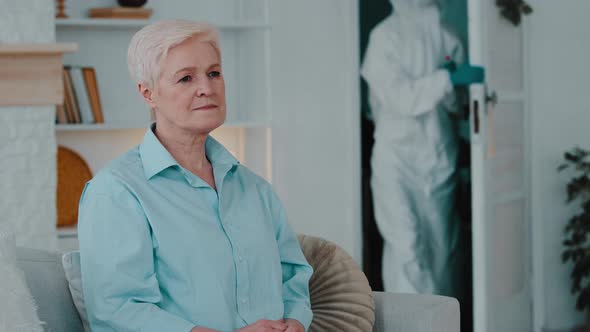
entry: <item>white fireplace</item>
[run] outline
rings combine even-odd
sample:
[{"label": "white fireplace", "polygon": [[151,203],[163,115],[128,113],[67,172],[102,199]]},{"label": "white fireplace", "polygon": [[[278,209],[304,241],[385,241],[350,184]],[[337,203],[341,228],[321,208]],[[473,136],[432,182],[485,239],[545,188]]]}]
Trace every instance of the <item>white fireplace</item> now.
[{"label": "white fireplace", "polygon": [[46,249],[56,249],[56,143],[54,127],[55,115],[55,104],[62,100],[63,86],[61,82],[61,59],[63,52],[73,51],[76,45],[63,45],[55,44],[54,20],[54,2],[45,0],[2,1],[0,16],[0,230],[10,229],[15,232],[17,245],[21,246]]}]

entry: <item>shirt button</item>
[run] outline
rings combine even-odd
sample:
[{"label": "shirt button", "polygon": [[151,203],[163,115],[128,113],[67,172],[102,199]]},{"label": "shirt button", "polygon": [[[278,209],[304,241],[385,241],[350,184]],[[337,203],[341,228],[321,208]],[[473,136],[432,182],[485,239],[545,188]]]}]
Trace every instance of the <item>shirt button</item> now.
[{"label": "shirt button", "polygon": [[246,299],[242,299],[241,301],[244,305],[245,303],[246,305],[247,301]]},{"label": "shirt button", "polygon": [[238,259],[241,263],[243,260],[242,256],[238,256]]}]

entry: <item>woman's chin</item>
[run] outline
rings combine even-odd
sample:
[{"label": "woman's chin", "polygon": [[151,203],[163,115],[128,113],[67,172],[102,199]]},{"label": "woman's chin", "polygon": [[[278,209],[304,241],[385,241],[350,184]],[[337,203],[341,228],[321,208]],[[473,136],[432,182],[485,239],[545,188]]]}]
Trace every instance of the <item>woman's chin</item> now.
[{"label": "woman's chin", "polygon": [[197,118],[191,119],[190,123],[191,125],[190,127],[195,130],[201,132],[210,132],[216,129],[222,125],[225,121],[225,115],[221,116],[219,113],[214,116],[202,116]]}]

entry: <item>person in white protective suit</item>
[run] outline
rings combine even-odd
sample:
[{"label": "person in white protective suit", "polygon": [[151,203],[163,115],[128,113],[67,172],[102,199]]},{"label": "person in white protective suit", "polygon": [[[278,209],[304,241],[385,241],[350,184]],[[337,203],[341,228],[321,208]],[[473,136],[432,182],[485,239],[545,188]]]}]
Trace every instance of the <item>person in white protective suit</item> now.
[{"label": "person in white protective suit", "polygon": [[[383,282],[386,291],[456,295],[459,274],[456,266],[458,262],[457,248],[459,231],[459,220],[455,213],[455,171],[458,151],[453,120],[449,113],[457,111],[453,86],[470,84],[483,81],[483,69],[463,64],[464,52],[459,40],[441,25],[438,4],[433,0],[391,0],[395,11],[372,31],[361,72],[368,85],[372,119],[375,123],[374,144],[371,161],[372,173],[371,184],[376,222],[384,241],[383,264]],[[459,64],[455,69],[450,63]]]}]

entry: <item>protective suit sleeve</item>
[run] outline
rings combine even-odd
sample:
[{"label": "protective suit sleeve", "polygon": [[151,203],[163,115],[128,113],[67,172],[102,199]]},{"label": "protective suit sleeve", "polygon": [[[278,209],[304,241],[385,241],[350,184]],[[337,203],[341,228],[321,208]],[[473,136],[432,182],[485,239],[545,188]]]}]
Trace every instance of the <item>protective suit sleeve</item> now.
[{"label": "protective suit sleeve", "polygon": [[446,95],[453,91],[448,71],[444,69],[439,69],[422,77],[414,78],[403,68],[400,54],[396,50],[395,40],[388,38],[383,30],[377,28],[372,32],[361,70],[361,75],[367,82],[373,96],[382,104],[391,105],[391,109],[408,116],[417,116],[436,109],[436,107]]},{"label": "protective suit sleeve", "polygon": [[[458,68],[464,61],[464,50],[460,41],[456,36],[446,29],[442,29],[443,46],[445,50],[446,55],[450,56],[451,60],[456,63]],[[457,96],[452,89],[445,97],[440,103],[447,112],[455,113],[459,111],[459,106],[457,100]]]},{"label": "protective suit sleeve", "polygon": [[463,47],[460,41],[454,34],[447,30],[448,29],[443,28],[442,30],[443,42],[443,46],[445,50],[445,54],[450,56],[453,61],[459,66],[463,63],[465,59],[464,60],[465,55]]}]

